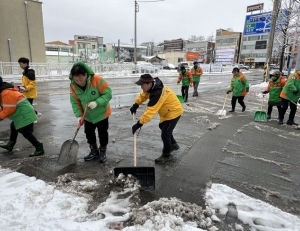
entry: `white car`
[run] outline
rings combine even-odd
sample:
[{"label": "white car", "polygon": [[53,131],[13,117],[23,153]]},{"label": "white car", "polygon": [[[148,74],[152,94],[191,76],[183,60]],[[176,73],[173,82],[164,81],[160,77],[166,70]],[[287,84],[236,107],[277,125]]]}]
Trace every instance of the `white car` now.
[{"label": "white car", "polygon": [[[271,67],[270,70],[270,77],[273,76],[275,71],[279,71],[280,68],[278,67]],[[281,73],[282,73],[283,76],[287,77],[288,75],[288,70],[287,69],[283,69]]]}]

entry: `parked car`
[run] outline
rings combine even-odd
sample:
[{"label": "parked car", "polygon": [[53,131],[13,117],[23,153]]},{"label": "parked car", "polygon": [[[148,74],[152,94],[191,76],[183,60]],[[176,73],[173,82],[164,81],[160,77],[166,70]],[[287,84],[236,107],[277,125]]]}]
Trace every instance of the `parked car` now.
[{"label": "parked car", "polygon": [[163,65],[163,69],[168,70],[175,70],[178,68],[176,66],[170,63],[167,63],[164,67]]},{"label": "parked car", "polygon": [[178,65],[178,66],[177,70],[180,71],[181,66],[185,66],[186,70],[190,70],[189,64],[186,62],[180,62]]},{"label": "parked car", "polygon": [[243,64],[239,64],[238,67],[240,69],[248,70],[251,68],[248,66]]}]

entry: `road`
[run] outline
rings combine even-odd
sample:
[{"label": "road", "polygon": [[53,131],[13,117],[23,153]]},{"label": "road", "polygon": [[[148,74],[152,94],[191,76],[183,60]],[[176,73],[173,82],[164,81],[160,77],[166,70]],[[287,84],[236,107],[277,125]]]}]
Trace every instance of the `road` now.
[{"label": "road", "polygon": [[[154,166],[156,171],[156,190],[148,192],[141,192],[142,203],[161,197],[176,197],[189,202],[205,206],[201,199],[206,187],[211,182],[224,183],[249,195],[275,205],[284,210],[296,214],[300,215],[300,192],[299,187],[300,181],[299,139],[300,131],[287,125],[279,126],[276,119],[263,123],[252,122],[255,111],[260,110],[261,100],[255,96],[262,89],[251,87],[249,95],[245,99],[247,107],[246,112],[242,114],[238,104],[236,112],[224,117],[215,116],[217,110],[222,109],[225,93],[230,83],[230,75],[203,76],[199,88],[201,96],[196,98],[190,97],[189,102],[183,105],[185,111],[176,128],[174,134],[180,146],[179,150],[174,153],[174,159],[170,164],[158,165],[153,162],[161,153],[162,145],[158,126],[159,120],[157,116],[148,124],[144,125],[137,139],[138,166]],[[107,78],[114,92],[112,103],[113,113],[110,119],[110,141],[107,154],[109,160],[104,164],[100,164],[96,161],[88,162],[83,162],[83,156],[89,152],[82,128],[76,139],[80,146],[77,165],[68,166],[60,166],[56,162],[62,143],[73,136],[77,121],[72,112],[69,104],[68,81],[38,82],[39,96],[35,101],[35,107],[42,115],[35,127],[35,134],[44,144],[46,151],[46,156],[28,159],[28,155],[33,149],[21,135],[13,153],[0,152],[1,165],[29,175],[48,181],[57,181],[57,176],[68,173],[77,179],[91,178],[96,179],[101,187],[92,193],[95,203],[104,201],[109,192],[109,188],[102,187],[113,177],[111,173],[115,166],[133,166],[133,141],[131,133],[132,118],[128,108],[133,102],[140,88],[134,84],[137,78],[125,78]],[[261,71],[254,71],[246,73],[252,86],[262,82]],[[9,132],[9,120],[1,121],[0,141],[7,141]],[[175,76],[162,77],[163,82],[174,90],[178,90]],[[137,116],[141,115],[145,106],[138,108]],[[228,112],[230,108],[229,99],[225,108]],[[295,120],[300,122],[298,113]],[[278,117],[274,111],[274,118]]]}]

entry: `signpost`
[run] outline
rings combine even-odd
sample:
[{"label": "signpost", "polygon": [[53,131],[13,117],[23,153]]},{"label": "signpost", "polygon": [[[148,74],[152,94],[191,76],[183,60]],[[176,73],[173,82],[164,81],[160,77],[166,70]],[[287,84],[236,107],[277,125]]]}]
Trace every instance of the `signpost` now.
[{"label": "signpost", "polygon": [[264,6],[264,3],[259,3],[261,4],[258,4],[247,6],[247,13],[255,11],[262,11]]}]

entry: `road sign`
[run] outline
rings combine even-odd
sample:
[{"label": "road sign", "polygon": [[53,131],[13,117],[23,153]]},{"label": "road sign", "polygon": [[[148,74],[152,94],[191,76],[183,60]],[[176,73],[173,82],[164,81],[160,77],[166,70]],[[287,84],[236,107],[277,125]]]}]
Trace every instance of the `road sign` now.
[{"label": "road sign", "polygon": [[249,12],[258,11],[259,9],[259,11],[263,10],[264,4],[265,3],[261,3],[259,4],[258,4],[247,6],[247,14]]}]

